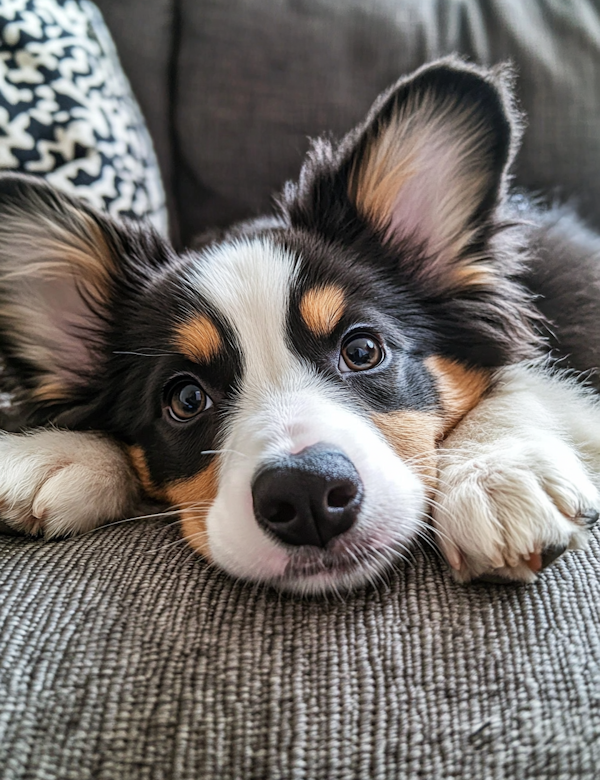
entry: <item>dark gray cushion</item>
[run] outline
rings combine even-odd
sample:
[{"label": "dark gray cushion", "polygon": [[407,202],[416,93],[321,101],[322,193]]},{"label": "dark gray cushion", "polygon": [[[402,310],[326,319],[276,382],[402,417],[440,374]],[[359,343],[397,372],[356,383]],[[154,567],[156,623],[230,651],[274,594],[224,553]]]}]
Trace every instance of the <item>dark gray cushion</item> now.
[{"label": "dark gray cushion", "polygon": [[178,44],[175,129],[179,159],[175,184],[184,240],[203,227],[262,212],[269,206],[270,194],[297,173],[309,137],[329,130],[340,136],[359,120],[379,92],[403,74],[432,58],[455,51],[487,64],[511,58],[519,70],[518,92],[529,119],[529,127],[517,168],[519,184],[544,191],[559,189],[561,196],[577,198],[585,215],[600,222],[600,3],[596,0],[567,3],[494,0],[483,2],[439,2],[432,0],[309,0],[271,3],[264,0],[215,0],[199,3],[194,0],[182,0],[182,20]]}]

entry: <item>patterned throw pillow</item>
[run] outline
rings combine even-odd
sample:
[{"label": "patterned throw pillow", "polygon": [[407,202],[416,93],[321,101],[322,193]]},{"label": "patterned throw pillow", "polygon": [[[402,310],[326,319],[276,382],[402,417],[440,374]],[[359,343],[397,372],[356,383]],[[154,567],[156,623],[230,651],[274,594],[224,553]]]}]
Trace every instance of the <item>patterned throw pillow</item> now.
[{"label": "patterned throw pillow", "polygon": [[86,0],[1,0],[0,5],[0,168],[41,175],[58,188],[85,198],[96,208],[108,211],[111,215],[150,219],[160,232],[167,233],[165,198],[154,150],[141,113],[119,61],[109,33],[97,8]]}]

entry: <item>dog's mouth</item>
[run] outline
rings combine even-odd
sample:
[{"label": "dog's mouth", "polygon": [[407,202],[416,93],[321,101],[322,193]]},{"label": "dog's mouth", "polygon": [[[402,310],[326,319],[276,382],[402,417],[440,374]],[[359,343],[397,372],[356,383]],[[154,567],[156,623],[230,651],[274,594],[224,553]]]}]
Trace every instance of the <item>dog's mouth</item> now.
[{"label": "dog's mouth", "polygon": [[299,548],[292,553],[283,574],[278,577],[275,585],[283,589],[307,593],[318,593],[328,589],[345,590],[376,580],[383,570],[389,567],[398,556],[392,547],[374,541],[346,542],[339,540],[332,549],[321,549],[314,547]]}]

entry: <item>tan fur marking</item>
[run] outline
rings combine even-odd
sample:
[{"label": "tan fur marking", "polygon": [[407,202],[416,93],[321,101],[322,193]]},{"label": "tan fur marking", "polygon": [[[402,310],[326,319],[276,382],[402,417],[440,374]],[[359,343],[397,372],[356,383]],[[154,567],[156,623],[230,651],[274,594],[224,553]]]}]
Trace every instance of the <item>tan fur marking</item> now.
[{"label": "tan fur marking", "polygon": [[220,335],[214,323],[207,317],[202,314],[178,327],[175,345],[185,356],[198,363],[205,363],[216,357],[222,347]]},{"label": "tan fur marking", "polygon": [[[445,183],[448,193],[438,192],[438,220],[442,228],[443,244],[434,243],[429,249],[436,254],[451,245],[455,255],[470,240],[471,232],[463,230],[469,215],[475,208],[488,180],[488,173],[460,164],[471,155],[478,159],[481,129],[473,121],[469,113],[456,115],[451,97],[442,108],[427,97],[420,103],[410,100],[385,128],[373,138],[351,173],[349,181],[349,194],[360,212],[380,228],[386,225],[402,192],[413,179],[431,175],[429,168],[433,156],[440,155],[448,162],[450,151],[454,162],[449,168],[451,182]],[[457,188],[462,193],[460,200],[455,197]]]},{"label": "tan fur marking", "polygon": [[395,151],[384,134],[382,141],[382,148],[377,155],[370,149],[366,154],[359,167],[355,167],[351,172],[349,194],[356,204],[358,211],[370,219],[379,228],[384,227],[398,194],[405,185],[416,173],[413,154],[394,162],[389,157]]},{"label": "tan fur marking", "polygon": [[95,289],[100,288],[104,293],[109,276],[109,272],[114,268],[113,258],[101,229],[89,216],[81,212],[75,212],[73,216],[74,225],[77,221],[81,224],[74,242],[66,231],[54,239],[57,255],[61,248],[63,257],[71,267],[79,269],[93,285]]},{"label": "tan fur marking", "polygon": [[194,477],[172,483],[165,488],[165,493],[169,502],[174,505],[180,505],[184,508],[180,512],[182,532],[191,547],[207,559],[211,560],[206,529],[206,516],[217,495],[218,487],[218,475],[217,460],[213,460],[208,467]]},{"label": "tan fur marking", "polygon": [[69,229],[46,218],[41,218],[40,224],[23,223],[22,217],[16,215],[14,223],[8,222],[16,242],[15,232],[21,241],[21,251],[30,257],[39,256],[40,260],[32,260],[4,273],[2,277],[8,280],[31,276],[52,279],[64,278],[65,273],[75,275],[79,281],[91,285],[92,292],[101,291],[105,293],[110,271],[114,268],[113,258],[101,228],[86,214],[72,209]]},{"label": "tan fur marking", "polygon": [[345,305],[345,297],[342,289],[334,285],[327,285],[322,287],[310,289],[303,297],[299,307],[301,315],[308,328],[317,336],[325,336],[331,333],[344,313]]},{"label": "tan fur marking", "polygon": [[397,411],[388,413],[377,413],[372,415],[372,419],[397,455],[405,461],[410,461],[408,465],[416,471],[430,489],[434,489],[436,485],[437,473],[437,444],[443,434],[443,421],[436,412],[404,411]]},{"label": "tan fur marking", "polygon": [[43,204],[36,204],[34,198],[32,206],[40,205],[36,219],[15,209],[9,209],[0,228],[0,237],[13,247],[13,257],[3,260],[2,281],[14,287],[14,301],[4,306],[3,319],[14,322],[19,354],[33,363],[42,371],[37,388],[31,394],[40,401],[59,401],[70,397],[70,391],[63,380],[59,379],[54,356],[46,345],[39,343],[38,330],[43,327],[44,313],[39,311],[36,300],[28,292],[29,279],[49,285],[56,283],[69,288],[75,280],[80,289],[93,301],[100,303],[107,298],[111,272],[114,267],[113,256],[102,230],[91,216],[69,205],[56,219],[45,215]]},{"label": "tan fur marking", "polygon": [[149,496],[168,503],[174,507],[181,506],[180,518],[182,533],[192,548],[210,561],[210,556],[206,534],[205,518],[217,494],[218,485],[217,468],[217,460],[213,460],[207,468],[190,478],[173,482],[159,489],[153,483],[150,477],[145,454],[140,446],[134,445],[128,448],[129,459],[145,491]]},{"label": "tan fur marking", "polygon": [[434,356],[427,359],[425,363],[430,372],[434,375],[444,412],[444,435],[448,434],[468,412],[476,406],[490,385],[490,374],[487,370],[468,368],[455,361],[438,356]]},{"label": "tan fur marking", "polygon": [[48,379],[43,376],[40,377],[38,387],[34,388],[31,392],[32,397],[38,401],[44,401],[49,402],[69,399],[70,395],[67,388],[50,375]]},{"label": "tan fur marking", "polygon": [[131,464],[141,484],[143,489],[149,496],[161,501],[167,500],[164,492],[154,485],[150,476],[145,454],[142,448],[137,445],[132,445],[127,448],[127,453]]},{"label": "tan fur marking", "polygon": [[454,272],[455,281],[459,288],[472,287],[487,287],[498,283],[498,273],[492,266],[483,264],[477,264],[472,262],[471,264],[457,266]]}]

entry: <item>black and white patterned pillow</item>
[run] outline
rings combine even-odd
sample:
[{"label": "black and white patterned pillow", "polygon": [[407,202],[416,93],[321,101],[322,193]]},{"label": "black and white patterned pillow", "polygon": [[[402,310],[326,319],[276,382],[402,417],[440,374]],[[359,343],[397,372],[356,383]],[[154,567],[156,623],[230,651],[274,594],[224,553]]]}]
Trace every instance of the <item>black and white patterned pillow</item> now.
[{"label": "black and white patterned pillow", "polygon": [[115,216],[150,219],[159,231],[167,233],[165,197],[151,140],[127,79],[122,70],[110,35],[97,8],[86,0],[0,0],[0,169],[11,169],[41,175],[58,188],[87,199],[92,205]]}]

